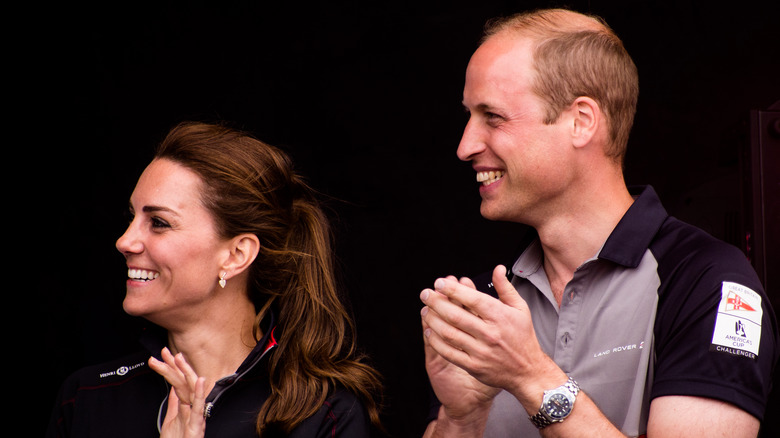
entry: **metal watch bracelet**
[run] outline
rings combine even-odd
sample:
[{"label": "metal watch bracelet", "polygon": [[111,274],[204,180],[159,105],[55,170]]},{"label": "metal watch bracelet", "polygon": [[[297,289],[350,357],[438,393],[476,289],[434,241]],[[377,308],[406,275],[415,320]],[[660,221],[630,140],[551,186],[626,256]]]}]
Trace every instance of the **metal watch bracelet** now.
[{"label": "metal watch bracelet", "polygon": [[[559,422],[563,421],[563,418],[556,420],[552,419],[546,412],[545,405],[546,400],[543,400],[539,410],[535,415],[529,417],[530,421],[538,428],[541,429],[550,425],[555,422]],[[555,391],[559,389],[564,389],[571,393],[574,398],[572,401],[572,406],[579,391],[579,387],[577,383],[573,378],[569,377],[566,383],[557,388],[549,391],[545,391],[545,395],[549,392]]]}]

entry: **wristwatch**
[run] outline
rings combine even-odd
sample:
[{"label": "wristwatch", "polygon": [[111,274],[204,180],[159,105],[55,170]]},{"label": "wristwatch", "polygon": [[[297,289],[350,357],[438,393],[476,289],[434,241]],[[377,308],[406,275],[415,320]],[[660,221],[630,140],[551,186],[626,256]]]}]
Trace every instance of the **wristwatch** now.
[{"label": "wristwatch", "polygon": [[577,395],[579,391],[579,386],[575,380],[569,377],[568,381],[564,384],[554,389],[545,391],[542,404],[538,412],[534,415],[529,417],[531,421],[537,428],[541,429],[555,422],[562,422],[571,412]]}]

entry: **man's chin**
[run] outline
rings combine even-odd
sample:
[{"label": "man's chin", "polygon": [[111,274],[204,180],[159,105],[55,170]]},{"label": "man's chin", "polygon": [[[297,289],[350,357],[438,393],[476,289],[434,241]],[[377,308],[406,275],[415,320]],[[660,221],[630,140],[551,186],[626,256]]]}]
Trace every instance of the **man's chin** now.
[{"label": "man's chin", "polygon": [[483,200],[480,208],[480,212],[483,218],[493,221],[502,221],[507,220],[502,213],[500,209],[495,208],[495,205],[490,205],[490,203]]},{"label": "man's chin", "polygon": [[480,208],[480,213],[482,217],[490,221],[520,223],[525,223],[520,210],[516,208],[507,208],[507,206],[512,207],[512,205],[500,204],[496,202],[483,199]]}]

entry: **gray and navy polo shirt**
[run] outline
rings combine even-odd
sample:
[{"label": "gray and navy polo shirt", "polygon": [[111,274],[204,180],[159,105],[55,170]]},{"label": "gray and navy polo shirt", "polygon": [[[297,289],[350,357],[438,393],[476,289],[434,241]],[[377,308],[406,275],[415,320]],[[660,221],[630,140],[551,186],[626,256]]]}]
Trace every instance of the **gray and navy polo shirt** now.
[{"label": "gray and navy polo shirt", "polygon": [[[541,245],[533,237],[511,268],[512,282],[529,305],[536,333],[542,348],[565,372],[575,379],[606,416],[628,436],[645,435],[650,401],[656,397],[671,395],[697,396],[728,401],[762,420],[770,388],[772,371],[778,357],[778,331],[775,318],[761,284],[746,257],[736,248],[668,215],[651,186],[631,190],[635,201],[597,254],[580,266],[566,287],[560,309],[556,303],[543,268]],[[505,391],[494,400],[485,437],[534,436],[538,433],[518,401]]]}]

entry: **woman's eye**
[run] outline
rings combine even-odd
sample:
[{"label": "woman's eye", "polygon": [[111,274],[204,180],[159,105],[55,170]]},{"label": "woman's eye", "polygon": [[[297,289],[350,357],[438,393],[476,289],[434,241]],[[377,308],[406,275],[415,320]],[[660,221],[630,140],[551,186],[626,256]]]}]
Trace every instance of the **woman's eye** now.
[{"label": "woman's eye", "polygon": [[151,223],[153,228],[170,228],[170,224],[164,220],[158,217],[152,217],[151,219]]}]

